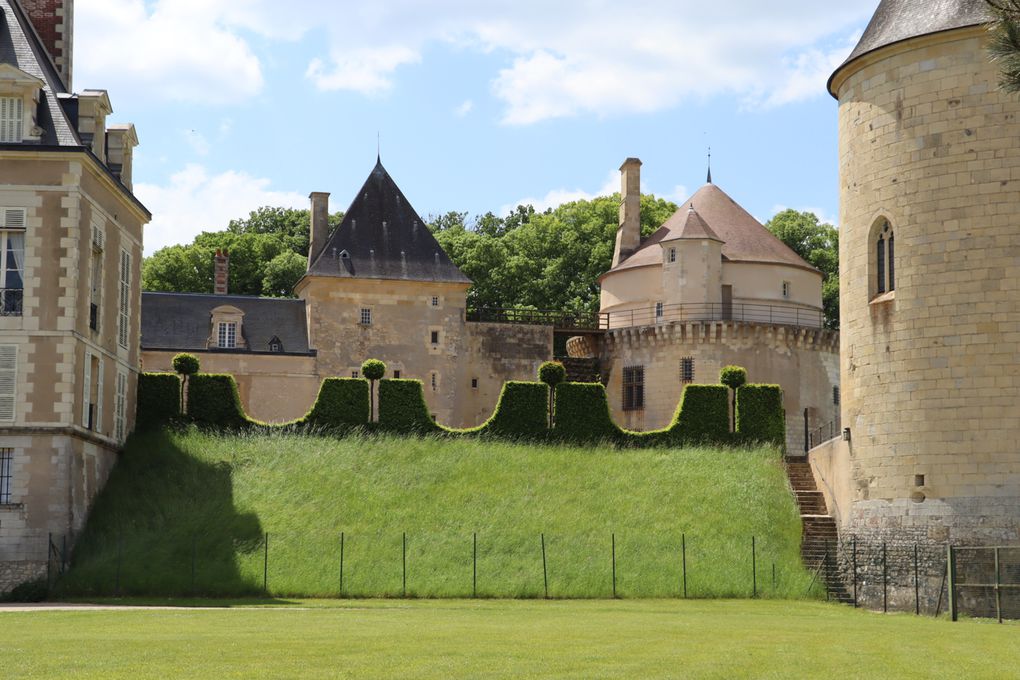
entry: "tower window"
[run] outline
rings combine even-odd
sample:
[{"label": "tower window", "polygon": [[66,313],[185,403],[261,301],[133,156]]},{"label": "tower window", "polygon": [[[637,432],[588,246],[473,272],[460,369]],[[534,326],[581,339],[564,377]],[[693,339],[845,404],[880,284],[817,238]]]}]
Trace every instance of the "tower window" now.
[{"label": "tower window", "polygon": [[372,325],[372,310],[369,308],[361,308],[360,313],[360,324],[365,326]]},{"label": "tower window", "polygon": [[667,263],[675,263],[677,258],[677,249],[674,247],[672,247],[667,250]]},{"label": "tower window", "polygon": [[789,281],[782,281],[782,297],[785,299],[789,299],[791,292],[791,285]]},{"label": "tower window", "polygon": [[686,357],[681,359],[680,376],[681,383],[692,383],[694,380],[694,374],[695,370],[694,365],[694,357]]},{"label": "tower window", "polygon": [[895,243],[894,232],[888,220],[883,219],[877,223],[873,233],[873,242],[875,246],[872,252],[874,265],[873,277],[874,285],[874,295],[878,295],[895,290]]},{"label": "tower window", "polygon": [[398,369],[393,371],[393,378],[396,379],[401,379],[401,370]]},{"label": "tower window", "polygon": [[438,345],[439,343],[439,338],[440,336],[439,331],[431,331],[431,344],[434,345]]},{"label": "tower window", "polygon": [[833,401],[834,405],[840,405],[840,386],[833,386]]},{"label": "tower window", "polygon": [[472,378],[471,383],[472,390],[473,389],[477,389],[478,387],[478,379],[476,378]]},{"label": "tower window", "polygon": [[656,302],[655,307],[655,317],[657,322],[662,320],[664,316],[664,302]]},{"label": "tower window", "polygon": [[623,409],[626,411],[643,410],[644,406],[644,369],[642,365],[637,367],[628,367],[623,369]]},{"label": "tower window", "polygon": [[437,296],[432,296],[431,299],[431,306],[436,307],[440,306],[440,298]]},{"label": "tower window", "polygon": [[0,505],[6,505],[11,503],[11,490],[13,474],[13,448],[4,448],[0,450]]},{"label": "tower window", "polygon": [[431,388],[434,393],[438,390],[438,372],[432,372],[430,377],[431,383]]}]

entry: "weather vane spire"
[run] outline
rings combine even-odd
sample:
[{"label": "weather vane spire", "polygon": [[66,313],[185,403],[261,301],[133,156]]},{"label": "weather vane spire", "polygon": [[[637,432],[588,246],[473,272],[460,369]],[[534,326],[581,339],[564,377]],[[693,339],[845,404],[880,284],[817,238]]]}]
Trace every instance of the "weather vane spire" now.
[{"label": "weather vane spire", "polygon": [[377,131],[377,163],[381,163],[381,132]]},{"label": "weather vane spire", "polygon": [[709,145],[708,150],[708,162],[707,183],[712,185],[711,160],[711,148]]}]

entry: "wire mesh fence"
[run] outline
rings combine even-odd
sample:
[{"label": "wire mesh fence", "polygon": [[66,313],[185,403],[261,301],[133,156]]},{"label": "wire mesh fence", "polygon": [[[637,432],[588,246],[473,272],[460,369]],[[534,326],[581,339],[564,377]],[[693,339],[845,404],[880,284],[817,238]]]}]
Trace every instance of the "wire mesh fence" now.
[{"label": "wire mesh fence", "polygon": [[948,582],[949,605],[952,618],[956,621],[961,614],[973,617],[1004,619],[1020,619],[1020,547],[985,546],[981,547],[953,547],[948,550]]},{"label": "wire mesh fence", "polygon": [[731,540],[710,535],[680,533],[672,536],[609,533],[492,535],[481,532],[436,533],[343,531],[330,535],[269,532],[228,541],[200,534],[145,536],[113,533],[91,539],[75,556],[72,568],[60,576],[59,590],[68,594],[112,596],[199,596],[222,597],[260,595],[279,597],[549,598],[716,597],[804,598],[821,596],[824,587],[803,567],[795,544],[764,541],[755,535]]}]

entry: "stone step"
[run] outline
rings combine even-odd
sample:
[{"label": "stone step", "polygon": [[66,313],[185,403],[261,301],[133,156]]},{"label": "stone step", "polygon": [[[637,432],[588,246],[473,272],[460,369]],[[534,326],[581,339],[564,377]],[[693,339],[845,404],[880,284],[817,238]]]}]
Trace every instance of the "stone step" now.
[{"label": "stone step", "polygon": [[820,491],[795,491],[796,498],[802,515],[824,515],[827,511],[824,496]]}]

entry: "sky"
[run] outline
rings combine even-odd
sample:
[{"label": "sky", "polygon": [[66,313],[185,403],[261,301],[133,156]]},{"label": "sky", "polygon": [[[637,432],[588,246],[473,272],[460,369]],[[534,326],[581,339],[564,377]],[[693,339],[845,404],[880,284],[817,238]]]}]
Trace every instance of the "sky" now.
[{"label": "sky", "polygon": [[154,215],[144,237],[147,255],[169,244],[190,242],[200,231],[215,230],[261,206],[307,207],[310,191],[331,192],[331,211],[345,210],[375,164],[378,148],[385,166],[420,214],[506,212],[523,202],[543,208],[619,190],[619,166],[628,156],[642,159],[642,191],[680,202],[704,184],[710,146],[714,182],[763,222],[785,207],[812,211],[833,224],[838,214],[837,109],[825,86],[827,78],[852,50],[879,0],[733,0],[708,4],[702,0],[377,0],[353,3],[346,0],[88,0],[75,6],[74,90],[108,89],[115,110],[108,123],[135,123],[140,141],[134,164],[135,192]]}]

